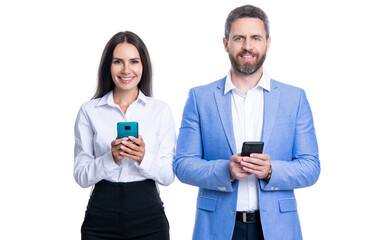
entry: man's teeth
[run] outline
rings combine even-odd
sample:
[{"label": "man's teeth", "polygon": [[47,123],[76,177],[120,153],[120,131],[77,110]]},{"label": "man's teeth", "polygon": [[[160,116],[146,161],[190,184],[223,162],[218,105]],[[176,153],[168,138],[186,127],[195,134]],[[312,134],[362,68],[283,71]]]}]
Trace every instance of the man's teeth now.
[{"label": "man's teeth", "polygon": [[247,58],[252,58],[254,56],[249,55],[245,55],[242,57]]}]

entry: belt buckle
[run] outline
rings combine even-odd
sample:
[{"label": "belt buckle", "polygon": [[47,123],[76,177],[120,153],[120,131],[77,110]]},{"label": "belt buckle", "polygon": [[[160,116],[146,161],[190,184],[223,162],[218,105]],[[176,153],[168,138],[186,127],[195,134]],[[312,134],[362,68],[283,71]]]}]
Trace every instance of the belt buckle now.
[{"label": "belt buckle", "polygon": [[[242,221],[245,223],[255,223],[256,221],[255,217],[254,217],[253,213],[248,212],[244,212],[242,213],[243,215]],[[250,216],[252,217],[247,217]]]}]

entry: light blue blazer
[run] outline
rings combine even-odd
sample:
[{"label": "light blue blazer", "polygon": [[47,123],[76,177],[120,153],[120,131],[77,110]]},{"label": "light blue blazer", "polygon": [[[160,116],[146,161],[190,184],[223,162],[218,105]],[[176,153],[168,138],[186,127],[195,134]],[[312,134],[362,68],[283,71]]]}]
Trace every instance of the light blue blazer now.
[{"label": "light blue blazer", "polygon": [[[232,155],[237,154],[232,121],[231,92],[224,95],[225,78],[218,81],[202,86],[191,89],[185,106],[177,144],[176,157],[174,163],[174,171],[181,182],[199,187],[193,239],[198,240],[230,240],[233,233],[236,213],[238,181],[231,182],[229,171],[229,160]],[[264,90],[264,111],[262,140],[264,144],[264,152],[270,156],[273,170],[271,179],[268,183],[262,180],[258,180],[260,213],[264,237],[267,240],[275,239],[294,240],[302,239],[301,229],[297,211],[297,205],[293,190],[312,185],[317,181],[320,173],[320,164],[318,156],[318,149],[311,110],[304,91],[271,79],[271,91]]]}]

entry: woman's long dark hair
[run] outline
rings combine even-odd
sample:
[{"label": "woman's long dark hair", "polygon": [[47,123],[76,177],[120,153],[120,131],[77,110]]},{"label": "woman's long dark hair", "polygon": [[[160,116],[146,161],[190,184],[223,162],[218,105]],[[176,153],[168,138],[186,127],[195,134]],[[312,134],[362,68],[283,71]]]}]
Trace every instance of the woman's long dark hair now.
[{"label": "woman's long dark hair", "polygon": [[93,99],[102,97],[109,92],[114,89],[115,85],[111,76],[111,66],[113,55],[114,50],[117,45],[121,43],[128,43],[134,45],[138,50],[143,68],[142,76],[140,81],[138,85],[139,89],[147,96],[152,97],[152,70],[150,58],[147,48],[143,41],[134,33],[129,31],[121,32],[114,35],[109,41],[106,45],[102,55],[98,73],[98,83],[96,92],[93,97]]}]

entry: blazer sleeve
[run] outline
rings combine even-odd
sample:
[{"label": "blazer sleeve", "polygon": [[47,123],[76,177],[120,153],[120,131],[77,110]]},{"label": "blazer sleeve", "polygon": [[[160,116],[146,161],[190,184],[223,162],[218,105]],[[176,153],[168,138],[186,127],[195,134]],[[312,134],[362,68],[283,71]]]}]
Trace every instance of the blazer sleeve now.
[{"label": "blazer sleeve", "polygon": [[318,146],[316,138],[312,114],[311,109],[306,97],[305,92],[301,89],[299,100],[298,110],[295,121],[295,131],[292,152],[292,159],[284,160],[271,160],[272,170],[271,180],[267,183],[266,181],[260,181],[261,188],[265,191],[282,190],[292,190],[298,188],[307,187],[312,185],[317,181],[320,174],[320,164],[318,152]]},{"label": "blazer sleeve", "polygon": [[234,191],[237,184],[236,180],[232,183],[230,179],[229,166],[229,160],[225,159],[220,159],[208,160],[204,159],[203,144],[201,129],[202,128],[198,105],[197,97],[194,89],[191,89],[184,109],[182,121],[176,147],[176,155],[173,166],[177,177],[181,182],[206,189],[226,192],[230,192]]}]

